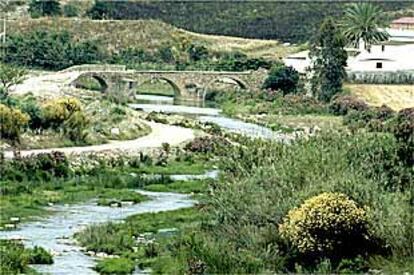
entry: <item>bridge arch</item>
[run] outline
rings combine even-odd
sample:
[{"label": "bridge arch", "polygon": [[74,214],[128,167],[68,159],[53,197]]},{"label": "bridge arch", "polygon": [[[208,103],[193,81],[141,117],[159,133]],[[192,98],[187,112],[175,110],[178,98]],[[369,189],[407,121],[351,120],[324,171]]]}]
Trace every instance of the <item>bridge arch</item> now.
[{"label": "bridge arch", "polygon": [[146,84],[157,81],[163,81],[169,85],[172,89],[174,93],[174,97],[178,97],[181,96],[182,92],[180,87],[172,80],[166,77],[162,76],[151,76],[153,77],[146,78],[146,79],[139,82],[135,86],[135,92],[134,90],[135,94],[139,88]]},{"label": "bridge arch", "polygon": [[[106,92],[107,91],[109,86],[107,82],[104,78],[97,74],[91,74],[87,73],[89,74],[82,74],[73,82],[75,85],[75,87],[82,88],[84,88],[94,90],[98,90],[102,92]],[[92,87],[94,88],[89,87],[85,87],[85,84],[81,82],[85,81],[84,80],[88,81],[88,79],[92,79],[99,83],[99,88],[97,87]]]},{"label": "bridge arch", "polygon": [[244,90],[249,88],[247,87],[249,87],[246,82],[236,77],[230,76],[220,76],[216,77],[207,83],[208,84],[204,87],[202,97],[203,101],[205,100],[209,92],[211,91],[212,87],[215,83],[220,83],[237,85],[240,88]]}]

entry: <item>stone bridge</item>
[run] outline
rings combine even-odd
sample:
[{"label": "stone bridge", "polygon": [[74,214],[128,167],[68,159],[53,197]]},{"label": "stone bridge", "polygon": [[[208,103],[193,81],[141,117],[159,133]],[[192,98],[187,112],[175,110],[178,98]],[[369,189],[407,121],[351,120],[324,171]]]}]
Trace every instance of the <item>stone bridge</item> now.
[{"label": "stone bridge", "polygon": [[186,100],[204,100],[206,93],[212,86],[216,82],[237,84],[241,89],[251,90],[255,91],[260,89],[264,80],[267,76],[267,70],[262,70],[241,72],[207,71],[144,71],[126,70],[125,67],[117,66],[83,65],[85,66],[78,66],[65,70],[65,72],[78,72],[70,84],[76,86],[79,78],[84,77],[91,77],[97,80],[100,84],[102,92],[115,93],[123,92],[129,95],[135,94],[137,87],[150,81],[157,80],[163,80],[169,83],[173,88],[175,93],[175,97]]}]

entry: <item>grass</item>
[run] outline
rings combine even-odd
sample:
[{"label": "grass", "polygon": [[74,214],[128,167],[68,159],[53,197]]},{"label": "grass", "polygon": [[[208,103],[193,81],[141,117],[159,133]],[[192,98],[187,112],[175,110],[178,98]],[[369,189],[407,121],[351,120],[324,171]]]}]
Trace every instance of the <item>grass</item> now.
[{"label": "grass", "polygon": [[197,194],[206,192],[208,187],[208,182],[206,181],[192,180],[190,181],[175,181],[170,183],[162,184],[154,184],[146,185],[143,189],[148,191],[159,192],[166,192],[187,193],[185,194],[191,193],[195,193]]},{"label": "grass", "polygon": [[173,46],[177,48],[181,48],[183,44],[192,41],[206,46],[210,52],[222,52],[239,51],[246,54],[251,57],[265,57],[275,60],[297,50],[295,47],[283,45],[277,41],[273,40],[248,39],[222,36],[208,35],[204,35],[186,31],[158,21],[152,20],[114,20],[96,21],[85,19],[55,18],[43,18],[37,19],[14,20],[9,22],[9,27],[11,32],[24,31],[31,31],[38,28],[45,29],[64,29],[73,34],[75,39],[85,40],[93,37],[99,40],[101,45],[107,50],[111,52],[118,48],[122,48],[135,47],[145,49],[157,49],[167,45]]},{"label": "grass", "polygon": [[203,174],[206,170],[211,169],[212,163],[199,158],[189,162],[185,161],[180,161],[174,160],[169,162],[168,165],[163,166],[155,165],[150,165],[141,167],[137,169],[133,169],[131,170],[139,173],[154,174],[170,175],[177,174],[189,174],[193,175],[198,174]]},{"label": "grass", "polygon": [[342,117],[335,116],[329,115],[315,115],[311,114],[299,115],[277,115],[267,114],[265,115],[249,115],[241,118],[244,120],[268,127],[275,131],[290,132],[296,130],[302,130],[307,128],[311,128],[313,129],[318,128],[325,131],[335,130],[339,130],[344,128],[342,120]]},{"label": "grass", "polygon": [[375,106],[380,106],[384,104],[395,110],[400,110],[404,108],[409,108],[414,106],[414,85],[385,85],[363,84],[347,84],[346,86],[351,92],[353,94],[367,102],[369,104]]}]

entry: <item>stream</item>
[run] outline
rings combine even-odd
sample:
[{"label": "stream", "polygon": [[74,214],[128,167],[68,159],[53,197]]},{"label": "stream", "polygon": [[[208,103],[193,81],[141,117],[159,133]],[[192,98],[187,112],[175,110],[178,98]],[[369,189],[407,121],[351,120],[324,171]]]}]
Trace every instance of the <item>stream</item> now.
[{"label": "stream", "polygon": [[[40,246],[54,253],[54,263],[50,265],[33,265],[34,269],[42,274],[97,274],[92,268],[96,265],[96,258],[85,254],[72,238],[75,233],[90,225],[114,221],[120,221],[131,215],[154,212],[177,210],[181,208],[192,207],[196,202],[187,195],[183,194],[152,192],[137,190],[135,191],[148,196],[150,200],[137,204],[126,204],[122,207],[97,206],[96,200],[72,205],[56,205],[46,208],[54,213],[50,216],[20,225],[18,229],[13,231],[0,231],[0,238],[22,240],[27,247]],[[202,122],[212,122],[229,131],[255,137],[284,141],[285,137],[281,134],[272,131],[265,127],[235,119],[222,116],[220,109],[181,105],[174,105],[174,99],[157,96],[140,96],[141,103],[131,104],[129,107],[149,112],[177,113],[194,116]],[[189,180],[196,179],[217,178],[218,171],[209,171],[202,175],[170,175],[171,180]]]},{"label": "stream", "polygon": [[206,107],[212,105],[211,103],[207,102],[203,103],[202,106],[195,106],[194,102],[174,101],[174,97],[147,95],[140,95],[136,97],[137,103],[133,104],[129,104],[130,107],[137,110],[141,110],[145,112],[157,112],[169,114],[180,114],[195,117],[202,122],[210,122],[216,124],[230,132],[233,132],[255,138],[259,138],[276,140],[280,142],[289,142],[292,138],[291,136],[278,132],[273,131],[269,128],[252,123],[245,122],[239,119],[226,117],[221,114],[221,109],[216,108]]}]

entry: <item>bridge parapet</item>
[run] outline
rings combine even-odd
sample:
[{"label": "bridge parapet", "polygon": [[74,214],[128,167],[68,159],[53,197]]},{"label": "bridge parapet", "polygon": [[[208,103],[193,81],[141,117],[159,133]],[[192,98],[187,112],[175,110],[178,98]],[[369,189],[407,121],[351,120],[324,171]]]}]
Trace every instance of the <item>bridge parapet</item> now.
[{"label": "bridge parapet", "polygon": [[76,65],[65,69],[61,71],[62,73],[73,72],[95,72],[99,71],[103,72],[112,71],[126,71],[126,66],[124,65],[120,65],[102,64],[104,65],[98,64],[85,64],[83,65]]}]

